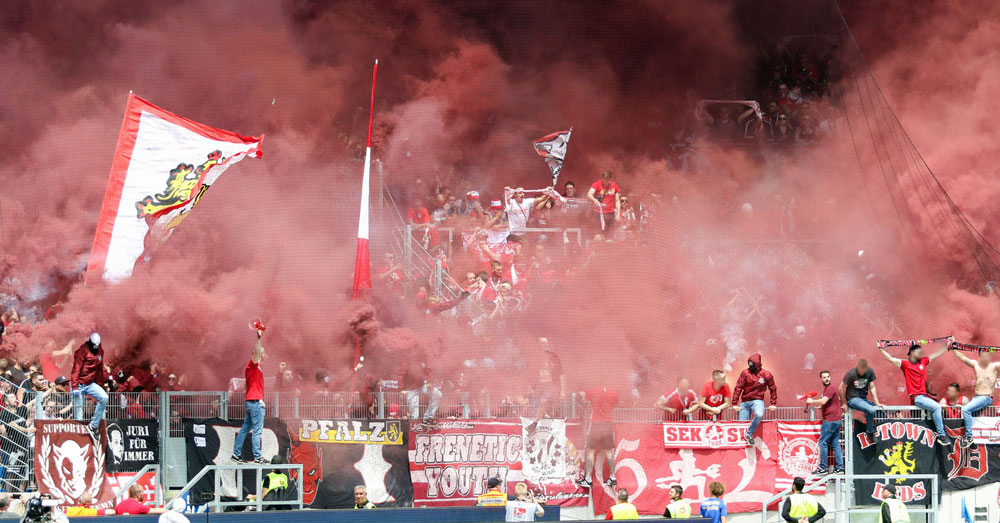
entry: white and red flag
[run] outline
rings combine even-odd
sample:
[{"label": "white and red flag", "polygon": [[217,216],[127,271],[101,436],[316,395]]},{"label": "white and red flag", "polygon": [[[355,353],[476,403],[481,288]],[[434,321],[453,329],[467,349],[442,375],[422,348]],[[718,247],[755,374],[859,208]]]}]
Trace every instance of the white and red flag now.
[{"label": "white and red flag", "polygon": [[533,145],[537,153],[544,158],[552,173],[553,177],[553,187],[556,183],[564,161],[572,131],[572,127],[568,130],[555,132],[533,141]]},{"label": "white and red flag", "polygon": [[228,167],[247,156],[261,157],[261,137],[246,137],[232,132],[210,127],[166,111],[130,93],[113,160],[87,268],[87,278],[100,277],[114,282],[129,277],[139,261],[148,259],[152,252],[168,238],[174,229],[196,205],[208,189]]}]

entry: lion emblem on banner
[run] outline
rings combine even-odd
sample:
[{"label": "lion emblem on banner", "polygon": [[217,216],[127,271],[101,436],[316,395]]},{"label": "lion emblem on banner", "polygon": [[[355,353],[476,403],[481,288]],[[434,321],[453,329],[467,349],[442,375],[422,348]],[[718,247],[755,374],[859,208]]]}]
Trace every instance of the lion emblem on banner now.
[{"label": "lion emblem on banner", "polygon": [[148,195],[136,203],[138,218],[154,217],[165,211],[169,210],[185,203],[191,199],[197,189],[199,199],[203,192],[202,180],[209,169],[226,161],[221,152],[217,150],[207,155],[207,160],[198,166],[182,163],[170,171],[166,181],[166,186],[162,193]]},{"label": "lion emblem on banner", "polygon": [[[88,493],[96,499],[99,495],[104,477],[104,452],[101,445],[85,444],[81,446],[77,441],[67,440],[57,445],[52,444],[50,436],[42,436],[39,451],[39,482],[48,489],[53,498],[66,504],[77,503],[83,494]],[[93,470],[88,483],[88,471],[92,461]],[[52,476],[55,470],[56,477]]]},{"label": "lion emblem on banner", "polygon": [[[886,466],[885,474],[892,475],[907,475],[913,473],[916,467],[916,461],[913,457],[913,442],[897,442],[891,447],[887,449],[879,456],[879,460]],[[905,479],[897,478],[896,483],[903,483]]]}]

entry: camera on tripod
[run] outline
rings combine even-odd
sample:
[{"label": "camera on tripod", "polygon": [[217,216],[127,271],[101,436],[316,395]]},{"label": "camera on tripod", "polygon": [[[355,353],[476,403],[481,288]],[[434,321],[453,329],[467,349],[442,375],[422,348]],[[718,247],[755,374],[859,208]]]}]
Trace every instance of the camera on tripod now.
[{"label": "camera on tripod", "polygon": [[53,514],[53,508],[59,506],[59,502],[46,493],[29,499],[25,503],[25,513],[21,520],[22,523],[29,522],[43,522],[54,521]]}]

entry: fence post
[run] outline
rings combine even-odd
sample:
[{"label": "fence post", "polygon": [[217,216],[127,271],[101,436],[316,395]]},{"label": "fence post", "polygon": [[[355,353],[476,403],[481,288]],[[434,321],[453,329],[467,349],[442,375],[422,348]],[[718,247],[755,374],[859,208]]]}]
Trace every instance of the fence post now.
[{"label": "fence post", "polygon": [[280,391],[275,391],[274,395],[273,412],[272,417],[280,417],[280,401],[281,397],[280,395]]},{"label": "fence post", "polygon": [[413,247],[412,243],[416,240],[413,239],[413,228],[412,224],[406,224],[405,233],[406,236],[403,242],[404,246],[404,264],[406,275],[411,273],[413,266]]},{"label": "fence post", "polygon": [[160,477],[158,479],[166,494],[166,491],[162,484],[166,477],[165,454],[165,450],[170,431],[171,421],[171,416],[170,401],[171,397],[170,393],[161,391],[157,394],[159,398],[159,444],[160,457],[159,464]]},{"label": "fence post", "polygon": [[219,411],[220,409],[219,415],[220,419],[228,420],[228,394],[225,392],[219,392]]},{"label": "fence post", "polygon": [[442,264],[440,259],[434,259],[434,295],[441,295],[442,279]]},{"label": "fence post", "polygon": [[381,419],[386,419],[385,398],[384,392],[380,389],[377,393],[377,407],[378,417]]}]

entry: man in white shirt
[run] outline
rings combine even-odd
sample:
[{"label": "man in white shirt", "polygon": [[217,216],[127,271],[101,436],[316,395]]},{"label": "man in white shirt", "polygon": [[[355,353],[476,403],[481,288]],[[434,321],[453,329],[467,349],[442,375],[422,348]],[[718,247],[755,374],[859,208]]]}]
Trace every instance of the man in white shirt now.
[{"label": "man in white shirt", "polygon": [[540,517],[544,516],[544,510],[540,503],[535,500],[533,493],[529,491],[525,483],[521,482],[516,484],[515,489],[516,500],[508,501],[506,505],[506,514],[505,521],[510,522],[535,521],[536,517]]},{"label": "man in white shirt", "polygon": [[525,191],[523,187],[519,187],[513,190],[512,197],[511,196],[510,187],[505,187],[505,196],[506,200],[505,205],[510,230],[526,228],[531,211],[536,202],[536,198],[524,198]]}]

